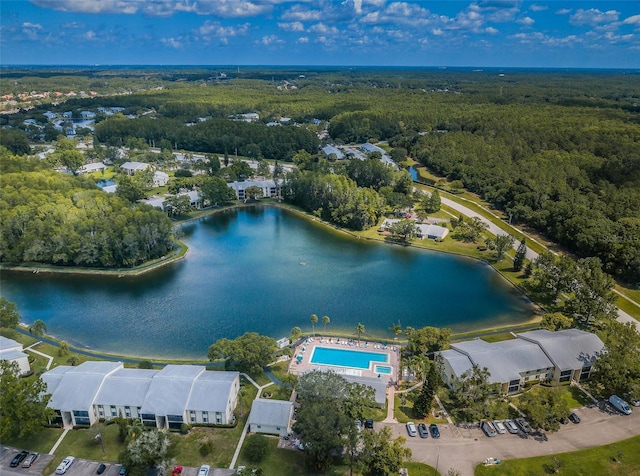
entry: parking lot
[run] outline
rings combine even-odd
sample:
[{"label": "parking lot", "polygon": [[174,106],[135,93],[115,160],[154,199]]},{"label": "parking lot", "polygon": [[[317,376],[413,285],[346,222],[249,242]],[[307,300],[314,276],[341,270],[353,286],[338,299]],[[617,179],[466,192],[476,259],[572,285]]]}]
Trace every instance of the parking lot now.
[{"label": "parking lot", "polygon": [[475,466],[490,457],[498,458],[503,460],[546,455],[583,449],[608,444],[640,434],[640,408],[636,409],[631,416],[625,416],[612,410],[607,404],[590,408],[584,407],[574,411],[582,419],[580,424],[569,423],[561,426],[560,431],[553,433],[533,433],[526,435],[520,431],[516,434],[505,433],[488,438],[477,425],[467,428],[445,424],[439,424],[440,438],[434,439],[430,436],[426,438],[408,436],[405,424],[398,423],[388,424],[396,434],[405,437],[407,441],[406,445],[412,450],[413,460],[426,463],[437,468],[445,475],[449,468],[455,468],[464,476],[473,475]]}]

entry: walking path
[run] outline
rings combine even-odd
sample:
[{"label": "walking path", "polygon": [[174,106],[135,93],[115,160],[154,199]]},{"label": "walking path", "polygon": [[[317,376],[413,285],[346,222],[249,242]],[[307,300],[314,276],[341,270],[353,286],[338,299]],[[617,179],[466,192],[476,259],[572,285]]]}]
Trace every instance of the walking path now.
[{"label": "walking path", "polygon": [[54,358],[54,357],[48,355],[34,349],[34,347],[38,346],[38,345],[42,344],[42,341],[38,341],[23,350],[28,351],[36,354],[46,358],[48,359],[48,362],[46,366],[46,370],[49,370],[53,362]]},{"label": "walking path", "polygon": [[64,428],[63,432],[54,445],[51,449],[48,454],[53,456],[56,450],[63,440],[67,434],[69,432],[70,428]]},{"label": "walking path", "polygon": [[[234,469],[236,465],[244,440],[248,432],[249,422],[249,417],[246,421],[235,451],[232,460],[230,464],[229,469]],[[254,400],[259,399],[264,389],[274,384],[274,382],[272,381],[262,386],[258,385],[250,376],[245,373],[240,374],[245,377],[252,385],[258,389],[258,391]]]}]

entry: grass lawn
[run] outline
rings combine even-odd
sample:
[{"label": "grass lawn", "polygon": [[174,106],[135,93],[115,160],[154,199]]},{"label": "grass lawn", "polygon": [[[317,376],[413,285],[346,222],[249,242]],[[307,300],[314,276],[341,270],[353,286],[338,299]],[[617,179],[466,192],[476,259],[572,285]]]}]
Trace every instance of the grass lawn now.
[{"label": "grass lawn", "polygon": [[474,474],[478,476],[492,475],[509,476],[554,474],[553,470],[559,466],[558,470],[555,474],[570,476],[615,475],[636,476],[640,475],[640,435],[632,438],[604,446],[578,451],[558,454],[554,456],[545,456],[504,461],[501,465],[491,466],[478,465]]},{"label": "grass lawn", "polygon": [[[51,474],[63,458],[68,455],[72,455],[78,458],[91,460],[117,462],[120,452],[125,449],[125,444],[120,442],[118,436],[118,424],[104,425],[98,431],[97,427],[86,429],[80,429],[69,431],[55,452],[55,457],[42,473],[45,474]],[[104,457],[100,443],[95,440],[95,436],[100,431],[104,447]],[[51,448],[52,444],[46,451],[47,453]]]},{"label": "grass lawn", "polygon": [[[402,405],[402,401],[401,396],[396,394],[394,400],[394,415],[399,423],[406,423],[410,421],[417,423],[424,423],[428,424],[435,423],[447,423],[446,418],[438,418],[434,417],[433,412],[430,412],[427,418],[421,418],[416,415],[413,410],[413,401],[419,394],[419,388],[406,394],[407,397],[405,405]],[[434,400],[432,403],[432,409],[438,410],[438,407]]]},{"label": "grass lawn", "polygon": [[56,428],[45,428],[35,434],[27,438],[20,439],[16,438],[3,441],[2,444],[7,446],[34,451],[41,453],[48,453],[62,433],[62,429]]},{"label": "grass lawn", "polygon": [[308,474],[304,465],[304,453],[296,450],[282,449],[277,449],[278,437],[269,437],[270,451],[261,463],[251,463],[246,457],[244,449],[241,452],[238,461],[238,465],[244,465],[250,467],[258,467],[263,469],[265,476],[296,476],[300,474]]},{"label": "grass lawn", "polygon": [[413,462],[407,462],[402,465],[408,469],[408,474],[411,476],[438,476],[442,474],[440,472],[436,472],[435,468],[432,467],[423,463]]},{"label": "grass lawn", "polygon": [[633,303],[637,301],[630,301],[628,297],[618,296],[615,303],[617,307],[623,310],[636,319],[640,320],[640,307],[639,307]]},{"label": "grass lawn", "polygon": [[[556,388],[561,394],[561,398],[566,401],[569,408],[573,409],[581,407],[591,403],[591,400],[578,388],[574,386],[566,385],[554,387],[547,387],[540,385],[534,385],[528,392],[534,393],[534,395],[544,391],[549,388]],[[513,403],[517,406],[519,406],[519,398],[514,396]]]}]

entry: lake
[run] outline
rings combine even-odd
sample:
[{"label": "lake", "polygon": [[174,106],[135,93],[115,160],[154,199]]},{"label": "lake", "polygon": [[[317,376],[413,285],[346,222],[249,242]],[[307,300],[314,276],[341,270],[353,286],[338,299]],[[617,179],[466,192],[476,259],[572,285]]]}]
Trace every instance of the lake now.
[{"label": "lake", "polygon": [[322,316],[327,315],[332,319],[326,330],[355,334],[354,328],[360,321],[367,329],[363,339],[379,336],[390,337],[389,327],[400,320],[402,327],[445,326],[458,332],[526,322],[532,315],[533,308],[529,301],[485,263],[463,257],[353,238],[281,208],[267,205],[228,210],[182,226],[183,239],[190,249],[186,259],[138,277],[39,274],[2,272],[2,295],[17,304],[24,322],[45,321],[50,334],[74,345],[100,351],[137,356],[176,358],[206,358],[208,346],[222,337],[233,338],[249,330],[277,338],[288,336],[294,325],[311,332],[309,316],[314,313],[320,317],[315,333],[323,333]]}]

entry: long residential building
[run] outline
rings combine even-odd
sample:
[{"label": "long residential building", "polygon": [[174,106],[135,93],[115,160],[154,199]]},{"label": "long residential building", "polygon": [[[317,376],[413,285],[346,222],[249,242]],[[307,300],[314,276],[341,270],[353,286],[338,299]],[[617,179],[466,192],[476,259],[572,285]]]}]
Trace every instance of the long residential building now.
[{"label": "long residential building", "polygon": [[474,366],[487,369],[490,373],[489,382],[500,384],[502,393],[513,393],[518,391],[529,382],[547,380],[562,382],[586,380],[597,358],[604,350],[604,344],[596,335],[576,329],[569,329],[555,332],[544,330],[538,330],[517,334],[515,339],[491,343],[478,339],[451,344],[451,348],[440,353],[443,361],[443,380],[450,387],[454,387],[464,374],[470,372]]},{"label": "long residential building", "polygon": [[87,361],[76,367],[66,366],[57,367],[43,374],[42,378],[47,385],[47,390],[52,396],[48,406],[57,412],[58,422],[66,426],[91,425],[100,420],[107,420],[117,417],[140,419],[145,426],[167,429],[179,429],[182,424],[232,424],[240,384],[238,372],[208,371],[204,366],[192,365],[168,365],[160,370],[135,369],[125,368],[121,362]]}]

